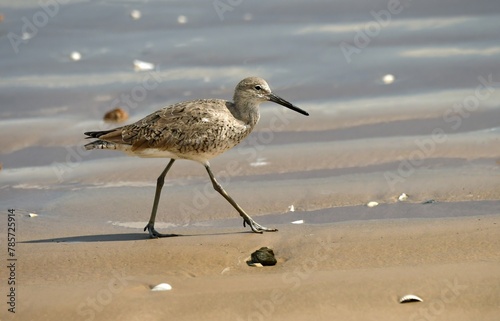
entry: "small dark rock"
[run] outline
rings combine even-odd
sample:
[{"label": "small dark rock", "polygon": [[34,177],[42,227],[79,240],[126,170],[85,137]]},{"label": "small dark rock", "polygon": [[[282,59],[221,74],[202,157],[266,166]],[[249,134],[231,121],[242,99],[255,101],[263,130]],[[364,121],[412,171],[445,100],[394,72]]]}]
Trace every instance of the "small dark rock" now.
[{"label": "small dark rock", "polygon": [[424,204],[433,204],[437,202],[433,199],[428,199],[430,200],[427,200],[421,203]]},{"label": "small dark rock", "polygon": [[265,247],[263,247],[251,254],[251,262],[254,263],[259,263],[263,265],[264,266],[272,266],[276,264],[277,262],[272,249]]}]

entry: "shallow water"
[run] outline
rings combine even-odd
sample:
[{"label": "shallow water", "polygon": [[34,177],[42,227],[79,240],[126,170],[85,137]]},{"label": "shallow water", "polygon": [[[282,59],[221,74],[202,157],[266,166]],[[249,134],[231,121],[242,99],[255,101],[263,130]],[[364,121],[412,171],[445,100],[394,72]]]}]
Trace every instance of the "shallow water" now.
[{"label": "shallow water", "polygon": [[[406,1],[403,7],[389,9],[387,1],[353,1],[342,3],[323,1],[277,1],[256,5],[244,1],[218,12],[214,5],[228,2],[158,1],[62,2],[44,10],[37,1],[3,2],[1,9],[4,19],[0,24],[0,163],[0,208],[20,208],[56,217],[71,216],[85,210],[90,221],[148,220],[156,178],[168,161],[130,158],[115,152],[82,150],[84,131],[113,127],[100,121],[105,112],[119,105],[130,112],[132,122],[167,104],[195,98],[231,98],[236,82],[253,74],[267,79],[276,93],[311,113],[307,118],[271,104],[263,104],[261,121],[255,133],[236,148],[211,163],[233,197],[252,215],[284,213],[291,204],[303,211],[320,211],[334,206],[359,205],[372,200],[391,203],[404,191],[413,203],[432,198],[444,201],[500,200],[500,124],[500,3],[496,1]],[[187,225],[202,220],[229,218],[237,214],[210,188],[204,169],[196,163],[177,162],[168,177],[158,220]],[[154,63],[156,70],[134,72],[133,59]],[[82,53],[80,62],[69,58],[72,51]],[[141,10],[141,19],[132,20],[130,11]]]}]

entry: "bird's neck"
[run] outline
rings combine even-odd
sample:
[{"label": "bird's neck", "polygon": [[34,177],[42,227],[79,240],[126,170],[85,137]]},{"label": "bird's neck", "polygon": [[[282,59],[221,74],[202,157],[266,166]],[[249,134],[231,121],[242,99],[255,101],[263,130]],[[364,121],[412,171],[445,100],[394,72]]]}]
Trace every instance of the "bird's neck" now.
[{"label": "bird's neck", "polygon": [[247,102],[243,102],[235,100],[234,103],[229,105],[229,109],[233,116],[237,119],[243,122],[248,125],[252,128],[256,125],[258,121],[260,116],[258,106],[258,104],[254,104]]}]

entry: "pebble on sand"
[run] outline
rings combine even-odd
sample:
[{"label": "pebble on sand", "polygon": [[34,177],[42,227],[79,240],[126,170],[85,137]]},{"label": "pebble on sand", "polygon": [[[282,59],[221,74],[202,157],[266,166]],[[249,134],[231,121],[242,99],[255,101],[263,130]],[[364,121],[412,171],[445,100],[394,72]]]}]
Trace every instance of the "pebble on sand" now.
[{"label": "pebble on sand", "polygon": [[406,201],[408,199],[408,195],[406,193],[402,193],[398,198],[399,201]]},{"label": "pebble on sand", "polygon": [[249,265],[254,266],[259,266],[255,264],[261,264],[264,266],[272,266],[276,264],[277,262],[276,258],[275,258],[273,250],[267,247],[261,247],[260,249],[251,254],[251,261],[247,262]]},{"label": "pebble on sand", "polygon": [[372,202],[368,202],[367,205],[367,206],[371,208],[371,207],[375,207],[379,205],[379,203],[374,201],[370,201]]},{"label": "pebble on sand", "polygon": [[129,115],[128,114],[124,109],[120,108],[116,108],[108,112],[104,115],[104,121],[109,122],[122,122],[128,119]]}]

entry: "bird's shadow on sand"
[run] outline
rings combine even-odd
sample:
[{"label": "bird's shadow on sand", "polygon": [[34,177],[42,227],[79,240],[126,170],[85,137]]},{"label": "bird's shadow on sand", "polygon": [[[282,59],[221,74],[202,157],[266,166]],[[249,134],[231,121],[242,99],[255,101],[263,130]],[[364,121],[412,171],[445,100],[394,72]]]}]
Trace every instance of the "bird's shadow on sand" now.
[{"label": "bird's shadow on sand", "polygon": [[[31,244],[36,243],[81,243],[104,242],[136,241],[154,240],[169,239],[173,237],[164,237],[156,239],[151,239],[147,233],[124,233],[120,234],[111,234],[89,235],[73,236],[57,238],[52,238],[35,240],[23,241],[17,243],[27,243]],[[252,233],[251,231],[243,231],[241,232],[210,233],[204,234],[205,233],[197,234],[184,234],[175,236],[175,238],[180,237],[210,236],[237,234]]]}]

